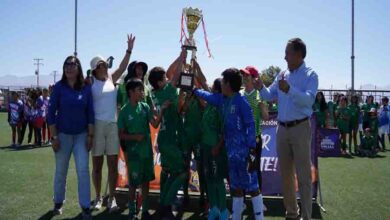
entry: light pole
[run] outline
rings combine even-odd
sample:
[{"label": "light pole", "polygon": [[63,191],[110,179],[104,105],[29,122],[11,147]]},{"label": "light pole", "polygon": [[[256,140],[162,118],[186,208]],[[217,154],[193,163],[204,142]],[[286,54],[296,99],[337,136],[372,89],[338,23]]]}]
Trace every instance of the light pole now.
[{"label": "light pole", "polygon": [[54,84],[56,83],[56,79],[57,73],[59,71],[53,71],[51,75],[53,76],[53,80]]},{"label": "light pole", "polygon": [[351,63],[351,86],[352,94],[353,94],[355,89],[354,86],[354,63],[355,59],[354,52],[354,0],[352,0],[352,43],[351,47],[352,46]]},{"label": "light pole", "polygon": [[32,59],[36,62],[33,64],[37,66],[36,72],[35,70],[35,73],[37,77],[37,86],[39,89],[39,69],[40,65],[42,65],[44,64],[40,62],[44,60],[41,58],[34,58],[36,59]]},{"label": "light pole", "polygon": [[78,3],[77,5],[77,0],[75,0],[75,37],[74,48],[75,46],[74,51],[74,56],[77,56],[77,7]]}]

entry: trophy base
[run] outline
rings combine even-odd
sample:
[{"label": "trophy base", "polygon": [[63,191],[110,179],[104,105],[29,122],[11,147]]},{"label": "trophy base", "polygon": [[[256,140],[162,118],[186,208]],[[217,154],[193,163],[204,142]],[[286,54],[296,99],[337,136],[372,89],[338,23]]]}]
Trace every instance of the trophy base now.
[{"label": "trophy base", "polygon": [[194,74],[190,73],[186,73],[182,72],[180,75],[178,87],[184,91],[192,91],[194,86]]},{"label": "trophy base", "polygon": [[182,45],[182,49],[183,48],[187,50],[193,51],[194,49],[196,52],[197,48],[196,46],[185,45]]}]

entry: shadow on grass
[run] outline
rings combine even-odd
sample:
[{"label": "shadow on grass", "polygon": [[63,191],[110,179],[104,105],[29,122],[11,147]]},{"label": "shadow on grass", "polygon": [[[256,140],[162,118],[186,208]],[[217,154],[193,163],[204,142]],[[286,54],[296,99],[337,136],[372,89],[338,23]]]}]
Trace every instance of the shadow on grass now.
[{"label": "shadow on grass", "polygon": [[51,145],[44,145],[40,146],[36,145],[31,145],[31,144],[29,145],[22,145],[18,147],[8,146],[1,146],[0,148],[1,150],[12,151],[19,151],[32,150],[42,148],[51,147]]},{"label": "shadow on grass", "polygon": [[53,211],[51,210],[49,211],[39,218],[38,220],[49,220],[53,218],[54,216]]}]

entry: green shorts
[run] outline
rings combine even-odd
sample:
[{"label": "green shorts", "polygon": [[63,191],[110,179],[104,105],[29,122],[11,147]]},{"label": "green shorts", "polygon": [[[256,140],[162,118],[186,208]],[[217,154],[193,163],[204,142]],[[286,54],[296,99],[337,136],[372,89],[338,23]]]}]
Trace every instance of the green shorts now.
[{"label": "green shorts", "polygon": [[174,174],[183,172],[185,169],[185,164],[183,154],[181,150],[175,145],[173,144],[170,145],[164,144],[160,145],[159,144],[159,149],[161,156],[161,165],[163,169],[167,172]]},{"label": "green shorts", "polygon": [[155,179],[154,170],[153,158],[143,158],[145,159],[140,159],[136,160],[132,159],[127,161],[128,171],[129,185],[134,186],[138,186],[144,183],[146,183],[151,181]]},{"label": "green shorts", "polygon": [[211,152],[213,146],[208,145],[206,144],[202,144],[203,157],[204,169],[205,175],[207,179],[222,179],[226,178],[228,173],[228,168],[227,170],[228,164],[226,150],[223,148],[219,153],[217,156],[213,156]]}]

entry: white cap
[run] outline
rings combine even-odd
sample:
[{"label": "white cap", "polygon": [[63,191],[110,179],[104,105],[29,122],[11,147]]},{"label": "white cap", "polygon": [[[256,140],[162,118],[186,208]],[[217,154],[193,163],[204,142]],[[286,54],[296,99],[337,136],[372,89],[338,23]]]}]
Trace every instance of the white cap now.
[{"label": "white cap", "polygon": [[99,56],[95,56],[90,62],[91,70],[95,70],[97,67],[98,63],[102,62],[106,63],[106,61],[102,56],[98,55]]}]

